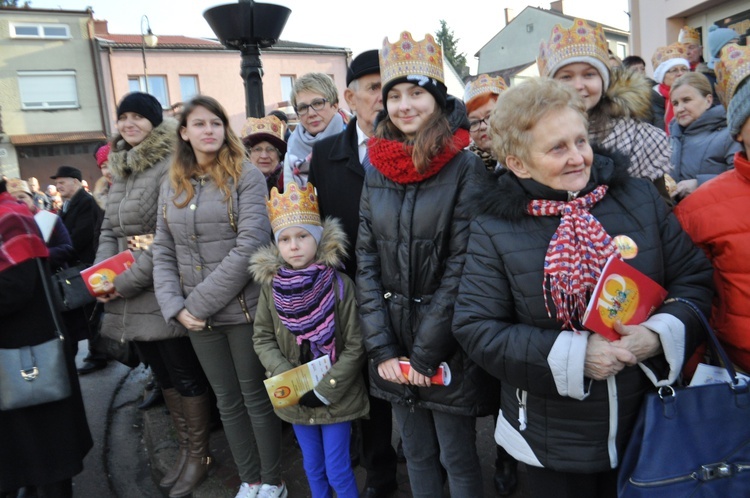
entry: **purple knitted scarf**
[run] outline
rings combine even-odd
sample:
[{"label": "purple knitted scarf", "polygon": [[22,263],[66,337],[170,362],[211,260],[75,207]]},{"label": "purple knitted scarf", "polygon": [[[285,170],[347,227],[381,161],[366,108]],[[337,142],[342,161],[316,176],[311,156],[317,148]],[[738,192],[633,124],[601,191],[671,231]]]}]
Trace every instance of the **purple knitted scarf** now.
[{"label": "purple knitted scarf", "polygon": [[305,340],[309,341],[314,358],[329,354],[332,363],[336,362],[334,308],[335,310],[334,279],[337,275],[334,269],[324,265],[315,264],[297,271],[282,266],[274,277],[272,287],[275,307],[281,321],[296,338],[298,346]]}]

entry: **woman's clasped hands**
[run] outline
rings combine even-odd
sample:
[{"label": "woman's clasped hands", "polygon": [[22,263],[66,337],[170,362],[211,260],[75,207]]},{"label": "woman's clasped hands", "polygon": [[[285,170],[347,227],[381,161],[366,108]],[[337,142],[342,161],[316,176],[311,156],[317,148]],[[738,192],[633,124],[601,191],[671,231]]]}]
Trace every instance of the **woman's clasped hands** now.
[{"label": "woman's clasped hands", "polygon": [[598,334],[593,333],[589,336],[584,365],[584,376],[597,380],[603,380],[610,376],[615,375],[627,366],[632,366],[657,354],[662,350],[658,335],[642,325],[624,325],[618,320],[614,326],[614,330],[622,336],[618,341],[610,341]]}]

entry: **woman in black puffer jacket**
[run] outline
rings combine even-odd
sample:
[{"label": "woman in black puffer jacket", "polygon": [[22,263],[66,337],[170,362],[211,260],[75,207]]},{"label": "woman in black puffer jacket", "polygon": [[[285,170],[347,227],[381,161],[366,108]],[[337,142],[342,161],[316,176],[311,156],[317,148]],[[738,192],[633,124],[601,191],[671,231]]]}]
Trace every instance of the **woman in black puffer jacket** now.
[{"label": "woman in black puffer jacket", "polygon": [[628,162],[623,156],[593,153],[587,139],[585,106],[569,87],[545,78],[526,82],[503,93],[490,118],[494,150],[511,172],[473,198],[478,214],[471,227],[464,270],[455,309],[454,333],[471,358],[501,381],[501,409],[494,439],[518,460],[526,464],[532,497],[616,497],[616,470],[646,390],[674,383],[703,330],[688,306],[675,302],[661,305],[645,323],[614,327],[623,337],[614,343],[584,329],[580,323],[588,300],[608,257],[619,256],[668,290],[669,296],[690,299],[708,313],[712,295],[710,266],[703,253],[694,246],[650,182],[628,176]]},{"label": "woman in black puffer jacket", "polygon": [[[481,159],[464,149],[469,143],[468,122],[463,104],[447,95],[442,79],[442,66],[422,59],[413,63],[424,72],[418,75],[399,73],[398,61],[404,54],[386,41],[380,55],[383,78],[383,95],[386,106],[368,150],[370,160],[360,206],[360,226],[357,245],[357,291],[365,343],[370,361],[372,395],[391,401],[401,432],[414,497],[440,497],[442,488],[441,461],[447,470],[452,496],[482,496],[481,473],[475,446],[475,415],[487,414],[491,401],[484,390],[490,378],[468,359],[453,336],[450,322],[464,260],[471,209],[467,196],[467,184],[486,175]],[[454,378],[449,386],[435,386],[429,381],[443,361],[448,364]],[[406,377],[399,367],[399,357],[409,357],[411,371]],[[418,45],[440,50],[429,35]],[[414,43],[407,32],[400,37]]]}]

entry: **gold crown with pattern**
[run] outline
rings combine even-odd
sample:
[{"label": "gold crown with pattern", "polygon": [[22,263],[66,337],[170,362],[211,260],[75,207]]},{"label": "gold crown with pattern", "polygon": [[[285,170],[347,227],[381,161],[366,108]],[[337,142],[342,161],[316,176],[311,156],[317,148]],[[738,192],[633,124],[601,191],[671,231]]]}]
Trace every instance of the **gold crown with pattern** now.
[{"label": "gold crown with pattern", "polygon": [[379,53],[380,70],[383,88],[389,82],[395,79],[411,75],[423,75],[445,84],[444,77],[442,49],[430,34],[426,34],[422,41],[415,42],[410,33],[404,30],[396,42],[391,44],[387,36],[383,41],[383,45]]},{"label": "gold crown with pattern", "polygon": [[492,77],[487,74],[480,74],[475,80],[468,83],[465,88],[464,98],[464,102],[467,103],[474,98],[487,93],[490,93],[498,95],[508,88],[506,83],[502,76]]},{"label": "gold crown with pattern", "polygon": [[717,80],[716,89],[718,95],[722,103],[727,107],[742,81],[750,76],[750,47],[733,43],[727,45],[722,48],[719,61],[715,63],[715,71]]},{"label": "gold crown with pattern", "polygon": [[267,116],[262,118],[255,118],[251,117],[247,119],[242,129],[241,136],[243,139],[251,135],[259,133],[264,133],[274,136],[283,141],[284,126],[280,119],[275,116]]},{"label": "gold crown with pattern", "polygon": [[588,24],[585,20],[576,18],[570,28],[564,28],[559,24],[555,25],[552,31],[548,42],[541,41],[537,61],[540,75],[552,77],[554,72],[562,66],[562,62],[574,58],[593,58],[602,63],[607,68],[609,64],[608,45],[603,29],[600,25],[595,27]]},{"label": "gold crown with pattern", "polygon": [[678,58],[687,59],[687,51],[685,45],[679,42],[674,43],[663,47],[658,47],[652,58],[652,66],[654,70],[662,63],[668,60]]},{"label": "gold crown with pattern", "polygon": [[680,31],[678,37],[678,43],[700,45],[701,43],[700,33],[695,29],[689,26],[684,26]]},{"label": "gold crown with pattern", "polygon": [[321,226],[321,218],[319,213],[318,202],[314,187],[310,182],[303,189],[293,182],[287,185],[283,194],[279,194],[278,189],[273,187],[270,193],[270,197],[266,204],[272,229],[274,233],[293,226],[306,225],[314,225]]}]

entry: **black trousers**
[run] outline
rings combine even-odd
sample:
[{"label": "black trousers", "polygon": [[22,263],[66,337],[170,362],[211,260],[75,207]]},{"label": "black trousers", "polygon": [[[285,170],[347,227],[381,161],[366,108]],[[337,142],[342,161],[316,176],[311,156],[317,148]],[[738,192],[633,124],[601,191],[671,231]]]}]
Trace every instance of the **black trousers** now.
[{"label": "black trousers", "polygon": [[531,498],[617,498],[617,470],[588,474],[560,472],[526,465],[527,475]]},{"label": "black trousers", "polygon": [[144,360],[148,363],[157,380],[163,389],[173,388],[177,390],[180,395],[187,397],[199,396],[207,392],[209,385],[189,338],[185,336],[176,338],[153,341],[135,341],[137,347]]},{"label": "black trousers", "polygon": [[[367,470],[365,487],[386,488],[396,484],[397,455],[391,443],[393,424],[391,403],[369,395],[370,408],[369,419],[360,419],[361,435],[361,465]],[[369,386],[368,365],[366,364],[363,372],[368,390]]]}]

